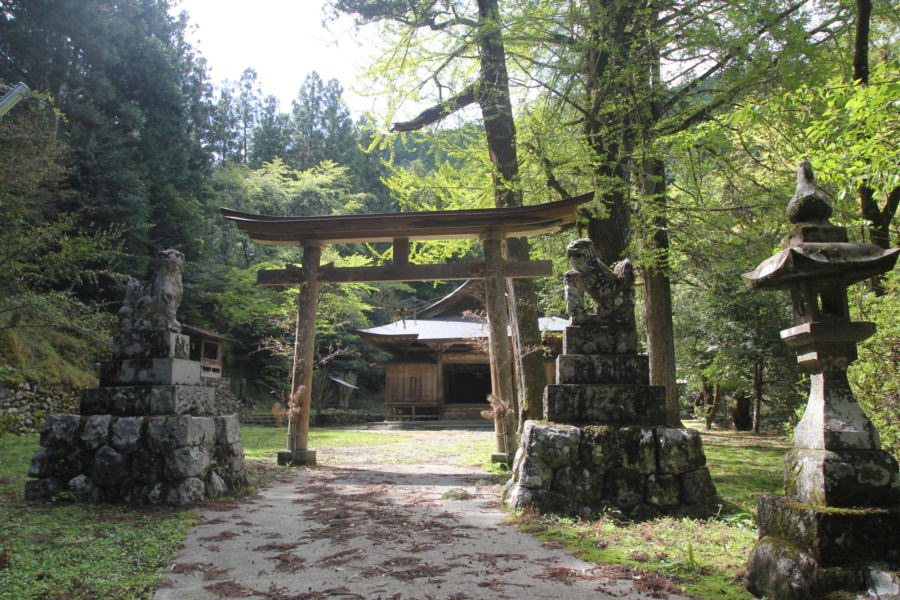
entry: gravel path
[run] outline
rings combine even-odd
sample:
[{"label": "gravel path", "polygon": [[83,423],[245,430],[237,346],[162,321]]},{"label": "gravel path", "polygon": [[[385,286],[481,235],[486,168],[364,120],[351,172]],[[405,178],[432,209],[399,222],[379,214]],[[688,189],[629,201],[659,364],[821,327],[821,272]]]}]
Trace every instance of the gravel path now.
[{"label": "gravel path", "polygon": [[297,470],[247,500],[213,504],[201,511],[201,524],[190,531],[154,600],[211,600],[221,598],[266,598],[273,600],[354,599],[374,600],[559,599],[597,599],[683,598],[665,591],[672,585],[662,578],[608,565],[596,565],[579,560],[553,543],[544,543],[502,522],[508,516],[498,507],[498,488],[481,470],[452,464],[360,464]]}]

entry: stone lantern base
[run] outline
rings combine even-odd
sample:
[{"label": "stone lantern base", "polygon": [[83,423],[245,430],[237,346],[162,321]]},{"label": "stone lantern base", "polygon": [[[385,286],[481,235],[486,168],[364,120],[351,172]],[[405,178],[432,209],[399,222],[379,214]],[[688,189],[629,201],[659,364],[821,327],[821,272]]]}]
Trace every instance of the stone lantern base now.
[{"label": "stone lantern base", "polygon": [[867,508],[859,509],[825,507],[798,503],[795,499],[779,495],[763,495],[758,498],[758,515],[760,538],[751,555],[747,569],[747,589],[756,596],[780,600],[835,600],[863,598],[898,599],[900,595],[900,509]]}]

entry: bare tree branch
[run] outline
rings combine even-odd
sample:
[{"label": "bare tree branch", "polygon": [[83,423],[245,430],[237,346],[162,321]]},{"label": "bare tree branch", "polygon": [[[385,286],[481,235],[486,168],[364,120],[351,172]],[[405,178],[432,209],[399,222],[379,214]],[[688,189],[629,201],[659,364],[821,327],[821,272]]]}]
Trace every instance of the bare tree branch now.
[{"label": "bare tree branch", "polygon": [[395,122],[390,129],[391,132],[397,132],[414,131],[435,123],[443,119],[457,111],[469,105],[473,104],[476,100],[476,84],[471,84],[464,89],[461,93],[454,96],[445,101],[440,103],[425,110],[410,121],[400,122]]}]

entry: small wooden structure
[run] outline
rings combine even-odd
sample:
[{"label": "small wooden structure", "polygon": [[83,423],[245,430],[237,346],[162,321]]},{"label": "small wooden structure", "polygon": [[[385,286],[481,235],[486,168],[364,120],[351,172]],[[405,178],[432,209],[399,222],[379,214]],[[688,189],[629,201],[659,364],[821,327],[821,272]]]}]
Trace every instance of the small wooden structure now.
[{"label": "small wooden structure", "polygon": [[[538,205],[501,208],[447,211],[300,217],[255,215],[222,208],[222,214],[253,240],[263,244],[299,246],[303,248],[303,266],[257,272],[259,285],[302,285],[298,305],[297,329],[291,390],[297,416],[289,424],[288,449],[278,453],[279,464],[315,464],[315,452],[308,448],[309,421],[314,352],[315,325],[319,283],[483,279],[489,328],[492,394],[505,409],[495,420],[499,454],[506,453],[504,460],[508,460],[513,447],[517,407],[513,384],[514,374],[508,331],[508,318],[505,294],[507,278],[550,276],[551,261],[505,261],[503,249],[505,239],[551,232],[575,224],[577,206],[592,199],[593,193]],[[409,242],[419,240],[462,239],[475,237],[481,241],[484,260],[458,264],[416,265],[409,263]],[[320,264],[322,249],[325,244],[375,242],[393,242],[393,265],[339,268]]]},{"label": "small wooden structure", "polygon": [[234,340],[214,332],[187,325],[182,325],[182,331],[190,337],[190,360],[201,361],[202,374],[204,377],[221,378],[222,374],[225,342],[234,342]]},{"label": "small wooden structure", "polygon": [[[488,329],[485,323],[475,315],[484,310],[480,283],[470,279],[441,299],[406,319],[359,331],[362,339],[391,354],[391,360],[376,365],[385,371],[384,399],[389,418],[420,420],[425,419],[481,419],[481,411],[489,409],[487,397],[492,391],[490,363],[487,348]],[[565,319],[546,317],[538,319],[541,332],[562,333],[567,323]],[[545,362],[548,382],[555,381],[554,361],[556,352],[550,351]]]}]

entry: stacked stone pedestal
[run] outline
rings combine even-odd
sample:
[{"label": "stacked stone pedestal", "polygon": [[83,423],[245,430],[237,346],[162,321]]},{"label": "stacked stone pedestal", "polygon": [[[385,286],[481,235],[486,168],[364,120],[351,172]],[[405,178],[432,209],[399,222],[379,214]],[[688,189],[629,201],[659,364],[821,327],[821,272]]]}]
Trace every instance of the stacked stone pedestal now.
[{"label": "stacked stone pedestal", "polygon": [[112,360],[101,365],[100,388],[83,391],[80,414],[61,414],[48,417],[41,435],[41,447],[33,456],[29,476],[37,479],[26,483],[26,499],[45,499],[67,492],[78,502],[185,505],[237,491],[247,483],[237,414],[215,415],[215,389],[202,383],[200,362],[187,360],[189,347],[187,336],[163,330],[119,334],[114,340]]},{"label": "stacked stone pedestal", "polygon": [[588,318],[565,330],[563,353],[557,359],[557,384],[546,386],[544,398],[544,415],[551,424],[527,421],[513,467],[513,475],[505,491],[506,505],[515,510],[531,507],[542,512],[587,517],[612,508],[620,511],[627,517],[640,520],[665,514],[701,518],[717,513],[720,501],[705,465],[706,461],[698,431],[665,426],[665,388],[649,385],[648,357],[637,353],[637,338],[633,322],[618,323]]},{"label": "stacked stone pedestal", "polygon": [[856,402],[847,383],[846,366],[856,358],[855,347],[833,341],[835,337],[865,336],[875,329],[868,323],[847,323],[835,324],[811,322],[781,332],[788,345],[801,347],[800,362],[811,374],[811,390],[806,410],[794,433],[795,447],[785,455],[785,495],[765,495],[758,498],[759,539],[750,556],[747,572],[747,587],[754,595],[779,600],[808,600],[853,598],[868,591],[864,597],[900,598],[900,483],[897,460],[881,448],[878,432]]}]

